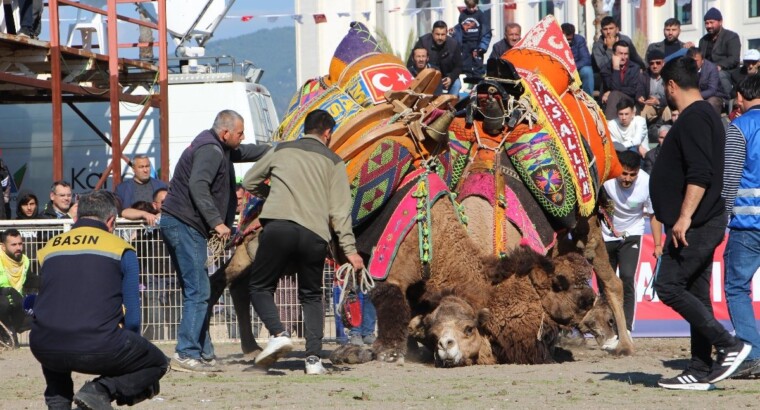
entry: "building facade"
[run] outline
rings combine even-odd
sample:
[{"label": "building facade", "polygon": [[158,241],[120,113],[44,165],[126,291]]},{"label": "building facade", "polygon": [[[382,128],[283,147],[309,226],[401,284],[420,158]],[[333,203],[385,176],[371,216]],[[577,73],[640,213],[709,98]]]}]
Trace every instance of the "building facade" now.
[{"label": "building facade", "polygon": [[[304,15],[303,24],[296,24],[297,78],[299,85],[307,80],[327,73],[332,54],[346,32],[351,21],[361,21],[375,32],[382,32],[395,52],[405,59],[409,51],[410,40],[431,31],[433,21],[444,20],[451,26],[457,23],[459,8],[464,6],[463,0],[295,0],[295,13]],[[742,53],[749,48],[760,48],[760,0],[599,0],[608,5],[609,13],[617,19],[623,33],[630,36],[639,47],[663,39],[663,22],[672,16],[682,21],[681,40],[696,43],[705,32],[702,17],[711,6],[722,11],[724,27],[738,33],[742,41]],[[576,26],[579,34],[587,38],[590,47],[595,34],[593,0],[480,0],[480,8],[490,11],[493,34],[492,44],[503,37],[505,23],[515,22],[523,26],[523,33],[548,14],[553,14],[560,23],[569,22]],[[318,25],[311,17],[315,14],[324,14],[326,21]]]}]

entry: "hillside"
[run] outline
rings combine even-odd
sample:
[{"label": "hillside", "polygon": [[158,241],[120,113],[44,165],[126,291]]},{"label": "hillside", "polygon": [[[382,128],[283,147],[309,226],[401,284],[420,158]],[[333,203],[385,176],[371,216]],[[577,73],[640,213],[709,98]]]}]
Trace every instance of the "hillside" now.
[{"label": "hillside", "polygon": [[271,29],[265,29],[231,38],[211,41],[206,46],[206,56],[221,55],[228,55],[234,57],[237,61],[248,60],[264,70],[264,74],[260,82],[271,92],[278,116],[282,117],[292,96],[296,92],[295,45],[295,27],[280,27]]}]

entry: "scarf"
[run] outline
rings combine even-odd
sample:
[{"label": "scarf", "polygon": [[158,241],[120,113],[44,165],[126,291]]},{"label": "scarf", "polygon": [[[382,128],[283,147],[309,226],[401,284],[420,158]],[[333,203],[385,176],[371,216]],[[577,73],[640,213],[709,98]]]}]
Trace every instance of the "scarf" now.
[{"label": "scarf", "polygon": [[21,281],[23,275],[24,267],[24,260],[18,261],[18,262],[11,258],[3,251],[0,254],[0,263],[2,263],[3,269],[8,279],[10,286],[19,291],[23,285]]}]

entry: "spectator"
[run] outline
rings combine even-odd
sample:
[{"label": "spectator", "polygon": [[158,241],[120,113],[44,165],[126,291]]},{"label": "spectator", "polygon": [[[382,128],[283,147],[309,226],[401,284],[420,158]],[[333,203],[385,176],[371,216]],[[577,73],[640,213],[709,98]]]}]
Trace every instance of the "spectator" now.
[{"label": "spectator", "polygon": [[64,219],[71,218],[70,211],[71,211],[73,196],[71,186],[68,182],[61,180],[54,182],[51,187],[50,200],[43,211],[40,215],[42,219]]},{"label": "spectator", "polygon": [[16,219],[39,219],[38,206],[39,203],[37,197],[30,191],[26,190],[22,190],[17,197],[17,202]]},{"label": "spectator", "polygon": [[20,28],[17,33],[19,37],[25,37],[35,39],[37,39],[41,31],[41,19],[43,11],[43,0],[20,0],[20,17],[21,21]]},{"label": "spectator", "polygon": [[273,297],[278,282],[289,262],[295,262],[298,274],[299,299],[303,308],[307,356],[305,366],[306,374],[326,374],[321,361],[324,313],[322,302],[323,271],[331,228],[339,239],[339,245],[357,273],[365,266],[356,250],[350,215],[351,197],[344,163],[341,158],[327,148],[336,121],[324,110],[314,110],[307,115],[304,123],[305,137],[294,141],[281,143],[246,173],[243,185],[249,192],[257,193],[268,177],[271,181],[270,191],[260,216],[263,227],[250,276],[249,291],[255,310],[272,336],[264,350],[256,357],[256,366],[267,368],[293,348],[289,333],[281,323]]},{"label": "spectator", "polygon": [[[757,74],[758,70],[760,67],[760,52],[756,49],[749,49],[744,54],[742,58],[742,66],[737,70],[732,70],[732,80],[733,84],[737,84],[743,80],[747,76]],[[736,98],[736,93],[735,91],[731,93],[731,98]]]},{"label": "spectator", "polygon": [[[418,39],[413,48],[414,49],[421,47],[428,51],[430,65],[440,70],[443,76],[441,83],[444,91],[452,95],[458,96],[461,85],[459,77],[462,71],[461,47],[455,39],[449,37],[446,23],[443,21],[436,21],[433,25],[432,33],[425,34]],[[411,53],[407,61],[407,67],[413,66],[413,57]]]},{"label": "spectator", "polygon": [[743,115],[731,123],[726,133],[725,165],[723,179],[724,184],[722,194],[726,201],[726,212],[729,217],[729,234],[724,253],[725,270],[724,283],[725,294],[731,321],[737,337],[749,343],[752,347],[749,355],[734,377],[749,377],[760,374],[760,337],[750,296],[754,276],[760,265],[760,232],[760,215],[755,211],[760,204],[760,197],[757,193],[760,188],[760,162],[756,159],[760,148],[760,76],[750,76],[737,85],[738,105],[742,106]]},{"label": "spectator", "polygon": [[[645,226],[644,220],[646,215],[650,217],[650,224],[655,245],[655,251],[657,258],[662,252],[661,232],[662,228],[653,213],[649,193],[649,174],[640,170],[641,158],[636,153],[629,151],[622,151],[617,154],[623,169],[621,175],[604,183],[604,188],[614,207],[611,227],[602,223],[602,232],[610,262],[613,269],[618,271],[621,280],[623,284],[623,308],[629,334],[633,328],[636,299],[634,276],[637,270],[640,253],[641,241]],[[614,350],[617,346],[606,346]]]},{"label": "spectator", "polygon": [[151,162],[147,155],[139,154],[134,156],[131,163],[134,175],[132,179],[124,180],[117,186],[115,191],[121,202],[122,208],[130,208],[134,202],[141,201],[152,202],[155,191],[161,188],[167,189],[166,183],[151,176]]},{"label": "spectator", "polygon": [[489,47],[492,35],[489,13],[485,13],[478,8],[478,0],[465,0],[465,7],[459,16],[458,23],[454,28],[453,38],[461,45],[462,57],[462,71],[466,76],[481,77],[485,74],[485,67],[483,63],[484,56]]},{"label": "spectator", "polygon": [[642,157],[646,154],[648,142],[646,121],[643,117],[635,115],[634,101],[628,98],[624,98],[617,103],[617,114],[615,120],[608,120],[608,127],[611,139],[616,143],[621,144],[626,150],[630,150],[637,153]]},{"label": "spectator", "polygon": [[155,191],[153,198],[153,203],[154,207],[159,213],[161,212],[163,203],[169,191],[165,188],[161,188]]},{"label": "spectator", "polygon": [[0,160],[0,220],[5,219],[11,219],[9,200],[10,199],[11,181],[12,176],[9,169],[1,157]]},{"label": "spectator", "polygon": [[679,40],[681,29],[681,24],[679,20],[675,18],[670,18],[665,21],[663,32],[665,37],[663,41],[652,43],[647,49],[646,55],[648,56],[652,51],[657,50],[663,54],[663,59],[684,48],[689,48],[695,45],[691,42],[685,43]]},{"label": "spectator", "polygon": [[426,68],[430,68],[429,61],[428,50],[423,47],[419,47],[412,50],[412,65],[407,67],[412,74],[416,77],[420,72]]},{"label": "spectator", "polygon": [[27,317],[23,308],[24,288],[31,261],[24,253],[24,244],[20,231],[11,228],[0,233],[0,321],[12,331],[14,345],[18,346],[17,334],[29,329],[30,321]]},{"label": "spectator", "polygon": [[[710,294],[710,279],[715,248],[723,241],[726,227],[725,204],[721,194],[723,179],[725,138],[724,127],[718,114],[701,98],[696,62],[692,58],[684,57],[669,61],[665,66],[662,74],[669,100],[679,109],[682,115],[669,132],[650,178],[650,193],[654,212],[665,227],[666,239],[654,284],[654,289],[662,302],[670,307],[689,323],[691,332],[691,359],[683,373],[675,377],[660,379],[658,383],[662,388],[688,390],[711,390],[717,382],[732,375],[750,352],[751,347],[729,333],[713,316]],[[712,356],[713,346],[717,349],[716,361]]]},{"label": "spectator", "polygon": [[663,143],[667,134],[670,130],[672,126],[668,124],[663,124],[658,129],[658,145],[646,153],[642,164],[641,169],[648,174],[650,173],[653,168],[661,149]]},{"label": "spectator", "polygon": [[664,54],[660,51],[656,49],[648,53],[647,58],[649,69],[641,74],[641,78],[638,84],[636,99],[641,115],[645,118],[648,125],[657,122],[662,122],[670,120],[670,115],[665,96],[664,86],[662,82],[661,72],[664,65]]},{"label": "spectator", "polygon": [[377,316],[375,308],[371,301],[370,295],[359,292],[359,298],[361,306],[362,316],[362,320],[361,325],[357,328],[350,329],[349,334],[349,343],[360,346],[367,344],[370,345],[376,340],[375,329],[377,320]]},{"label": "spectator", "polygon": [[[47,406],[54,409],[71,408],[72,400],[83,409],[108,409],[114,399],[118,405],[133,405],[156,395],[160,391],[159,381],[167,370],[167,359],[162,351],[140,336],[140,312],[138,282],[139,269],[134,249],[125,241],[112,234],[117,215],[116,196],[106,190],[98,190],[82,196],[78,219],[70,231],[54,237],[38,252],[42,282],[40,292],[35,301],[30,347],[36,359],[40,362],[47,386],[44,393]],[[75,395],[73,390],[72,372],[101,375],[94,380],[86,382]]]},{"label": "spectator", "polygon": [[693,47],[688,50],[686,56],[695,60],[699,71],[699,88],[702,98],[712,105],[716,112],[720,115],[723,108],[724,100],[727,96],[723,92],[720,82],[718,69],[715,64],[703,58],[702,52],[698,49]]},{"label": "spectator", "polygon": [[571,49],[582,83],[582,88],[588,95],[593,95],[594,85],[594,76],[591,58],[586,41],[584,37],[575,33],[575,26],[569,23],[565,23],[560,26]]},{"label": "spectator", "polygon": [[521,39],[521,26],[516,23],[508,23],[505,25],[504,38],[493,45],[491,53],[489,56],[489,60],[501,58],[505,52],[515,46]]},{"label": "spectator", "polygon": [[162,206],[162,215],[159,223],[162,237],[169,251],[173,265],[177,271],[183,295],[182,317],[179,328],[177,344],[171,367],[180,371],[217,371],[212,344],[208,334],[208,300],[210,296],[210,286],[206,262],[209,236],[216,235],[222,242],[229,239],[236,209],[235,172],[232,162],[258,161],[270,149],[268,145],[241,144],[244,138],[244,122],[240,114],[231,110],[225,110],[218,113],[210,130],[202,131],[182,154],[175,169],[167,196]]},{"label": "spectator", "polygon": [[640,78],[640,71],[637,65],[630,61],[629,56],[629,47],[625,42],[620,41],[614,44],[614,48],[615,52],[609,64],[602,68],[601,76],[606,90],[602,95],[602,101],[605,106],[605,114],[607,118],[614,118],[617,112],[616,108],[619,101],[626,97],[635,100]]},{"label": "spectator", "polygon": [[646,69],[646,65],[637,52],[631,39],[627,36],[619,33],[619,27],[615,20],[612,16],[606,16],[601,21],[602,34],[599,39],[594,42],[592,46],[592,57],[596,69],[601,72],[605,66],[611,65],[612,59],[615,52],[615,44],[622,41],[628,46],[630,59],[642,70]]},{"label": "spectator", "polygon": [[677,109],[671,109],[671,117],[669,123],[671,125],[673,125],[676,121],[678,118],[680,114],[680,111]]},{"label": "spectator", "polygon": [[236,184],[236,194],[237,202],[236,213],[238,216],[242,212],[244,204],[244,198],[245,190],[239,182],[238,184]]},{"label": "spectator", "polygon": [[725,95],[730,95],[732,91],[733,85],[731,81],[731,71],[739,67],[741,52],[741,42],[738,34],[722,27],[723,20],[721,12],[717,9],[713,7],[708,10],[704,16],[705,30],[708,32],[699,40],[699,49],[703,58],[713,63],[718,71],[722,90]]}]

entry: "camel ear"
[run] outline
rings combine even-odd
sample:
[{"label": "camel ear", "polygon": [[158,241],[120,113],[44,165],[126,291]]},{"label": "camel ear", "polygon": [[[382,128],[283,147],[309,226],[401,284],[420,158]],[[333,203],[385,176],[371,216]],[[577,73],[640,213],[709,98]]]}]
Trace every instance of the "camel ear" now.
[{"label": "camel ear", "polygon": [[568,290],[570,288],[571,284],[570,280],[564,275],[558,275],[553,278],[552,283],[552,288],[554,292],[560,292]]},{"label": "camel ear", "polygon": [[423,339],[425,335],[423,320],[423,315],[418,315],[411,319],[408,325],[409,336],[416,339]]},{"label": "camel ear", "polygon": [[478,328],[483,328],[488,321],[489,321],[491,317],[491,313],[489,309],[487,308],[483,308],[478,311],[477,319],[478,323]]}]

